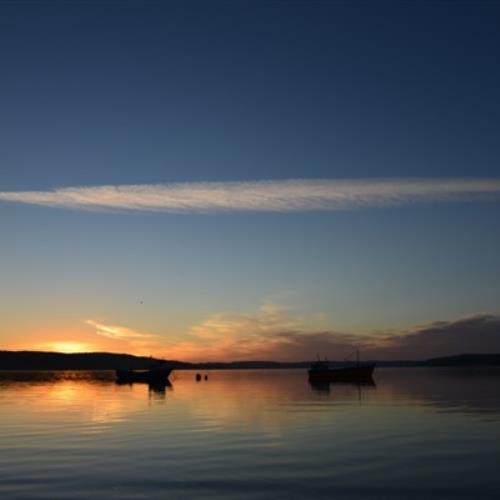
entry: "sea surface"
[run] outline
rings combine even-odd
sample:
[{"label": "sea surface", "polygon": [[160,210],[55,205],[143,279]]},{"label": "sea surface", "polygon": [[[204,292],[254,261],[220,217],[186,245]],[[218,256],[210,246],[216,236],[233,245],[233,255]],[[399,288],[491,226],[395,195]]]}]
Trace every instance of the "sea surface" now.
[{"label": "sea surface", "polygon": [[500,498],[500,370],[451,368],[377,368],[374,374],[375,385],[334,384],[320,387],[310,386],[305,370],[265,370],[201,371],[209,378],[196,383],[194,371],[172,372],[172,384],[164,390],[141,384],[116,385],[112,372],[0,372],[0,499],[8,499],[256,499],[413,499],[466,499]]}]

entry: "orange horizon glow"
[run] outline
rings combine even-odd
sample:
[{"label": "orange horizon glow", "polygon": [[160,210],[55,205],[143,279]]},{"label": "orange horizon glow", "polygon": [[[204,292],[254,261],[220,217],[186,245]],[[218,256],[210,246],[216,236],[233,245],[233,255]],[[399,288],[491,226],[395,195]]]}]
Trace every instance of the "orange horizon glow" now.
[{"label": "orange horizon glow", "polygon": [[92,352],[94,346],[85,343],[74,341],[57,341],[45,345],[44,347],[56,352],[71,354],[72,353],[77,353]]},{"label": "orange horizon glow", "polygon": [[[259,309],[246,313],[215,313],[183,329],[170,328],[166,331],[140,329],[136,326],[104,321],[84,320],[62,323],[51,327],[50,323],[34,325],[15,333],[21,342],[8,342],[1,347],[10,350],[32,350],[68,353],[81,353],[104,352],[194,362],[254,361],[271,360],[281,362],[301,361],[315,358],[317,353],[330,359],[343,359],[352,355],[356,346],[361,351],[364,359],[396,360],[401,359],[415,360],[454,355],[466,352],[490,352],[497,349],[491,340],[498,330],[500,315],[484,313],[440,322],[434,322],[404,328],[400,330],[369,334],[339,333],[331,326],[297,314],[281,305],[263,304]],[[428,341],[440,337],[440,342]]]}]

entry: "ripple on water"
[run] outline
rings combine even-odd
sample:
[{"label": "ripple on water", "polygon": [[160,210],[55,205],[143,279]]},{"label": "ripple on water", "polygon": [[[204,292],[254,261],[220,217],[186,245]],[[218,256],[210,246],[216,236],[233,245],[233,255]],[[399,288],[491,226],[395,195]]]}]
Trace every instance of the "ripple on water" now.
[{"label": "ripple on water", "polygon": [[81,374],[10,382],[0,376],[0,497],[9,499],[168,498],[333,498],[471,498],[480,491],[486,495],[500,491],[500,479],[497,473],[500,405],[499,380],[488,376],[464,380],[465,374],[393,369],[382,371],[376,387],[334,386],[319,391],[308,384],[303,371],[212,372],[208,382],[195,383],[191,374],[182,372],[169,390],[153,392],[145,386],[116,386],[112,381]]}]

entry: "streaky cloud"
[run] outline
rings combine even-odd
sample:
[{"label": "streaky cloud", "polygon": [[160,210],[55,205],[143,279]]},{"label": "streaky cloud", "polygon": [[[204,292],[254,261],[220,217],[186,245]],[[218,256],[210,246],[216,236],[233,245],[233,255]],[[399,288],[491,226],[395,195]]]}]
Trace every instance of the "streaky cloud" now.
[{"label": "streaky cloud", "polygon": [[113,325],[108,325],[97,322],[93,320],[86,320],[85,322],[86,324],[95,328],[95,334],[113,339],[122,340],[129,340],[148,339],[154,337],[152,334],[145,333],[121,326]]},{"label": "streaky cloud", "polygon": [[500,352],[500,314],[477,313],[466,317],[448,321],[437,321],[415,327],[402,332],[381,337],[366,346],[374,358],[387,359],[423,359],[448,355],[496,353]]},{"label": "streaky cloud", "polygon": [[84,186],[59,188],[43,191],[12,191],[0,192],[0,201],[61,208],[106,211],[123,210],[180,213],[209,213],[242,211],[259,212],[293,212],[345,210],[368,207],[394,206],[422,202],[438,202],[496,200],[500,199],[500,179],[449,179],[300,179],[216,182],[196,182],[161,184]]},{"label": "streaky cloud", "polygon": [[286,361],[301,361],[314,359],[319,354],[333,360],[341,360],[352,355],[356,347],[361,348],[363,359],[390,360],[421,360],[447,355],[500,353],[500,314],[481,313],[446,321],[436,321],[396,331],[357,334],[339,331],[324,324],[311,324],[311,318],[299,316],[285,306],[268,303],[263,305],[257,310],[244,313],[223,312],[210,315],[199,323],[193,325],[183,338],[176,341],[165,336],[142,332],[123,326],[106,324],[88,319],[86,324],[94,328],[97,335],[125,343],[137,352],[148,354],[152,352],[167,359],[202,362],[211,361],[265,360]]},{"label": "streaky cloud", "polygon": [[422,360],[436,357],[468,353],[473,354],[496,353],[500,352],[500,316],[496,314],[479,313],[454,320],[433,322],[393,332],[357,334],[343,332],[327,327],[315,328],[308,324],[307,318],[296,317],[291,310],[283,309],[271,314],[265,306],[253,313],[241,314],[222,313],[211,316],[192,328],[192,341],[179,344],[165,353],[166,357],[177,354],[194,361],[247,360],[301,361],[314,359],[318,353],[333,360],[341,360],[353,354],[355,347],[361,348],[364,359],[393,360]]}]

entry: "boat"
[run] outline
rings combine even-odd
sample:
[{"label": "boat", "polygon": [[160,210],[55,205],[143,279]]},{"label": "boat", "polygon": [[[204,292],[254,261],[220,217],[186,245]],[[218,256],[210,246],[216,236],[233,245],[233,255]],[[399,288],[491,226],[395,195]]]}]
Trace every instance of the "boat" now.
[{"label": "boat", "polygon": [[136,382],[143,383],[147,383],[151,385],[165,385],[169,383],[168,378],[172,370],[166,363],[161,363],[161,364],[148,370],[117,369],[116,372],[117,383],[132,383]]},{"label": "boat", "polygon": [[357,357],[356,362],[337,363],[333,364],[326,360],[319,360],[313,363],[308,371],[309,380],[313,382],[373,382],[372,375],[375,367],[375,363],[364,363],[359,361],[359,351],[356,349]]}]

